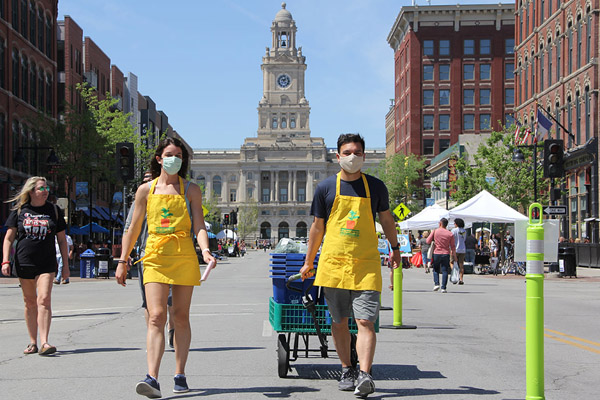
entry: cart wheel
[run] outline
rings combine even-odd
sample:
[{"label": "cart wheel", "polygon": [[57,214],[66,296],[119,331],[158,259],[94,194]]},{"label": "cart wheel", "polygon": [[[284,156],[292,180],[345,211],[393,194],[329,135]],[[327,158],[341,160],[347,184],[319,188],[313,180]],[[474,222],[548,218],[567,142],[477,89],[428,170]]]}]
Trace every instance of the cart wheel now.
[{"label": "cart wheel", "polygon": [[351,336],[351,364],[353,368],[356,368],[358,364],[358,357],[356,349],[356,343],[357,337],[356,339],[356,334],[352,333]]},{"label": "cart wheel", "polygon": [[289,347],[286,338],[285,334],[279,334],[278,337],[277,349],[278,365],[278,376],[281,378],[286,378],[289,370]]}]

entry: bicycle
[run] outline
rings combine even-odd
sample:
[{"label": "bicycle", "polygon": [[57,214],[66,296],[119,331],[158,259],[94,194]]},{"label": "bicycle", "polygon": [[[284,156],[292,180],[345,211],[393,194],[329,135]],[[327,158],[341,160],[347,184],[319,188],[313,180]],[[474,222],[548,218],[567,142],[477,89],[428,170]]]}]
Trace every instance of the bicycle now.
[{"label": "bicycle", "polygon": [[516,275],[526,275],[526,266],[524,262],[520,262],[514,261],[513,249],[512,248],[508,250],[508,257],[504,261],[501,269],[502,275],[506,275],[510,273],[514,273]]}]

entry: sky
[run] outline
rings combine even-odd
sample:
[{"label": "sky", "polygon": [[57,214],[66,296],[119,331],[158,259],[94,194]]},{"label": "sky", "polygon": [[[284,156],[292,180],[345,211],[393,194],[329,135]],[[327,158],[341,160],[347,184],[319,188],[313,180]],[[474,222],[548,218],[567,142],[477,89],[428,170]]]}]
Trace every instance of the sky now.
[{"label": "sky", "polygon": [[[266,47],[272,46],[270,28],[275,15],[281,8],[281,0],[174,0],[169,2],[154,0],[59,0],[59,20],[68,14],[104,52],[125,75],[130,71],[138,76],[138,91],[154,100],[158,109],[166,113],[173,128],[195,149],[239,149],[246,137],[256,137],[258,125],[258,103],[262,96],[262,80],[261,63]],[[394,96],[394,54],[386,39],[402,6],[412,6],[412,1],[386,0],[288,0],[286,9],[290,11],[297,27],[296,43],[306,57],[305,94],[311,108],[310,120],[311,136],[324,138],[327,147],[335,147],[339,133],[357,132],[365,137],[367,148],[385,148],[385,117]],[[498,1],[479,0],[475,1],[460,1],[461,4],[497,4]],[[430,1],[432,5],[457,4],[457,2]],[[417,0],[417,5],[426,5],[427,1]]]}]

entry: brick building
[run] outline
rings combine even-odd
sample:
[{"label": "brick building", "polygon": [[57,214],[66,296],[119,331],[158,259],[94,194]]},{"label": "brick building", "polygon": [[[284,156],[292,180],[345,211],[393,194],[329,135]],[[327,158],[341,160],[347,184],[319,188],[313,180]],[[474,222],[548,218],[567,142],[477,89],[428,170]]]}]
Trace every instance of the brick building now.
[{"label": "brick building", "polygon": [[[531,1],[517,1],[515,7],[516,41],[515,54],[516,100],[515,115],[523,123],[534,127],[537,106],[541,107],[553,116],[569,131],[570,135],[555,123],[550,133],[550,137],[565,140],[565,149],[575,157],[582,152],[581,147],[588,143],[587,149],[593,146],[593,158],[597,159],[599,69],[598,64],[598,46],[599,0],[549,1],[535,0]],[[562,202],[569,207],[568,216],[563,219],[561,236],[577,238],[594,236],[597,243],[597,235],[592,235],[592,231],[597,229],[598,207],[598,167],[597,162],[569,163],[573,167],[567,171]]]},{"label": "brick building", "polygon": [[[52,118],[57,117],[57,92],[56,88],[57,68],[56,23],[58,8],[58,0],[15,0],[0,2],[0,198],[7,199],[14,189],[31,174],[44,172],[50,152],[47,148],[38,147],[38,134],[32,121],[40,111]],[[6,221],[10,207],[2,201],[0,208],[0,221]]]}]

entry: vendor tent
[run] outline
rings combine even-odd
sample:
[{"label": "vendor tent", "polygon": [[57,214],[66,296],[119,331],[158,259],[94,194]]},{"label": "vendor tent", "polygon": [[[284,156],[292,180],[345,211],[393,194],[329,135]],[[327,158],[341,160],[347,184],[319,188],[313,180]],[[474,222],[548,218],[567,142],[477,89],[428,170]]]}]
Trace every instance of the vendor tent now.
[{"label": "vendor tent", "polygon": [[480,222],[503,223],[513,223],[519,220],[527,220],[528,218],[507,205],[485,190],[482,190],[479,194],[459,205],[449,211],[450,219],[462,218],[467,223]]},{"label": "vendor tent", "polygon": [[232,231],[228,229],[226,229],[221,231],[216,235],[217,240],[218,239],[222,239],[226,238],[228,239],[232,239],[236,240],[237,239],[237,235]]},{"label": "vendor tent", "polygon": [[444,218],[448,218],[448,211],[444,208],[434,203],[432,206],[428,206],[419,213],[412,217],[400,223],[400,228],[403,230],[417,230],[434,229],[438,227],[440,219]]}]

